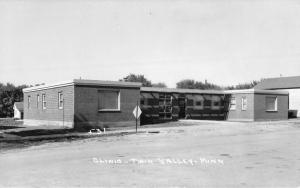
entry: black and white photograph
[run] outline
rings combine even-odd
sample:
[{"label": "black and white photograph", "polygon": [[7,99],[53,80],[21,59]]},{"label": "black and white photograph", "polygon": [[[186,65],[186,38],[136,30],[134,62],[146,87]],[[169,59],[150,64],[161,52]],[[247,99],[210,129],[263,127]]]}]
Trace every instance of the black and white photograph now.
[{"label": "black and white photograph", "polygon": [[0,0],[0,187],[54,187],[149,187],[178,188],[201,187],[221,188],[238,187],[257,188],[282,187],[300,188],[300,0]]}]

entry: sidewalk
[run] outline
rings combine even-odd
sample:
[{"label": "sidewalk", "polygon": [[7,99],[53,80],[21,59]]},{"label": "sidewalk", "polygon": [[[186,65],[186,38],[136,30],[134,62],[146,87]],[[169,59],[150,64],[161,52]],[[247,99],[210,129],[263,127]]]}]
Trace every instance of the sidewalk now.
[{"label": "sidewalk", "polygon": [[[12,142],[32,141],[53,140],[57,139],[61,140],[68,139],[99,137],[114,136],[136,134],[135,126],[127,127],[110,128],[106,129],[106,132],[97,133],[79,132],[75,132],[70,129],[62,129],[61,127],[45,126],[40,126],[38,127],[31,127],[11,129],[4,130],[0,130],[0,142]],[[204,127],[208,126],[212,128],[218,129],[224,127],[231,126],[235,126],[241,128],[245,125],[251,129],[258,128],[263,128],[267,125],[273,125],[274,128],[278,127],[279,128],[281,124],[300,125],[300,118],[296,119],[292,119],[283,121],[272,121],[250,122],[240,122],[218,121],[196,120],[182,120],[174,122],[170,122],[157,124],[153,124],[141,126],[138,126],[138,133],[155,133],[159,132],[161,133],[167,130],[167,129],[179,127],[183,128],[187,126],[195,126]],[[268,126],[268,131],[270,128]]]}]

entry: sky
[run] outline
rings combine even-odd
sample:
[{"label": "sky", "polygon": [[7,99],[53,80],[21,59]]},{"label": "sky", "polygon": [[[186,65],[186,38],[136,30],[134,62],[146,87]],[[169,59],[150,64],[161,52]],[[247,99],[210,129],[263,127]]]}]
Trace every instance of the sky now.
[{"label": "sky", "polygon": [[0,0],[0,82],[4,83],[9,82],[17,85],[26,84],[51,83],[73,79],[119,80],[130,73],[141,74],[153,82],[164,82],[169,87],[176,87],[176,83],[183,79],[205,80],[222,86],[233,85],[263,78],[300,75],[300,0],[294,0],[125,0]]}]

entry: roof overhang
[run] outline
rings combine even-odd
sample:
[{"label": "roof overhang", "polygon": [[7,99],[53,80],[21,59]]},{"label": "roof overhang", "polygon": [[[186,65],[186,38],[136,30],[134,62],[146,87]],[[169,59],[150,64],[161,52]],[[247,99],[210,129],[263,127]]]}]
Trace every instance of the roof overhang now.
[{"label": "roof overhang", "polygon": [[23,90],[24,93],[29,92],[43,90],[55,88],[70,86],[94,86],[113,87],[134,88],[140,88],[142,84],[137,82],[133,82],[111,81],[91,80],[75,79],[73,80],[65,81],[52,84],[49,84],[25,88]]},{"label": "roof overhang", "polygon": [[250,89],[246,89],[244,90],[228,90],[224,91],[225,93],[232,94],[272,94],[277,95],[275,94],[280,95],[289,95],[289,92],[288,91],[274,90],[266,90]]},{"label": "roof overhang", "polygon": [[207,90],[191,89],[187,89],[169,88],[165,88],[147,87],[141,87],[141,92],[149,92],[166,93],[174,93],[191,94],[225,94],[224,91],[220,90]]}]

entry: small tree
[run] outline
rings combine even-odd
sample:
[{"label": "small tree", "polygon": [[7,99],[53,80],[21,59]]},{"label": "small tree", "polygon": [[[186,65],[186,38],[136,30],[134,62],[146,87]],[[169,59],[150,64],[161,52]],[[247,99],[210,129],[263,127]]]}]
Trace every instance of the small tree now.
[{"label": "small tree", "polygon": [[230,86],[224,88],[230,90],[239,89],[250,89],[256,86],[259,82],[259,81],[254,80],[249,83],[247,83],[239,84],[235,86]]},{"label": "small tree", "polygon": [[163,88],[167,88],[167,85],[165,83],[161,82],[157,83],[153,83],[152,86],[153,87]]},{"label": "small tree", "polygon": [[220,86],[210,83],[205,80],[205,82],[204,83],[200,81],[196,81],[189,79],[184,79],[186,80],[182,80],[176,84],[177,86],[177,88],[194,89],[201,89],[206,90],[211,89],[220,90],[221,88]]},{"label": "small tree", "polygon": [[194,89],[196,88],[195,83],[195,81],[191,79],[185,79],[183,80],[182,80],[176,83],[176,88],[181,88],[190,89]]},{"label": "small tree", "polygon": [[130,73],[132,74],[130,74],[122,79],[118,80],[120,81],[131,82],[138,82],[142,83],[142,86],[147,87],[151,87],[152,85],[151,81],[145,78],[144,75],[137,75]]},{"label": "small tree", "polygon": [[28,87],[25,85],[17,86],[17,87],[10,83],[5,84],[0,84],[0,117],[12,117],[13,115],[13,106],[15,102],[18,102],[23,101],[23,94],[22,89]]}]

